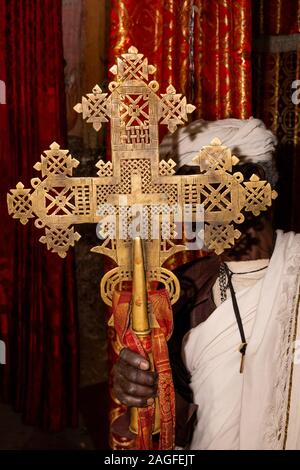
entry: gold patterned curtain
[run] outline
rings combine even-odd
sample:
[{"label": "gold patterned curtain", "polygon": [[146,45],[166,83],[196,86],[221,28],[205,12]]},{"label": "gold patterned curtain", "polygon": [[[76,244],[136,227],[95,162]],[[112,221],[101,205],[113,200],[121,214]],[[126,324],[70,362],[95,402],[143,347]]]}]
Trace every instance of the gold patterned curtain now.
[{"label": "gold patterned curtain", "polygon": [[252,0],[194,0],[193,5],[194,20],[193,29],[193,88],[194,97],[193,104],[197,107],[196,116],[210,120],[232,117],[239,118],[247,118],[251,116],[252,110],[251,52],[252,48]]},{"label": "gold patterned curtain", "polygon": [[296,90],[293,86],[295,81],[300,79],[300,0],[260,0],[254,3],[254,27],[253,82],[253,104],[255,116],[260,117],[275,134],[279,140],[277,159],[280,179],[278,184],[279,194],[277,217],[277,227],[287,230],[300,231],[300,222],[298,202],[298,190],[300,175],[300,107],[297,101]]},{"label": "gold patterned curtain", "polygon": [[188,95],[191,77],[190,72],[190,28],[192,4],[191,0],[145,0],[141,1],[131,0],[111,0],[110,5],[110,33],[109,62],[113,65],[116,57],[127,51],[128,47],[134,45],[148,58],[150,63],[157,67],[157,71],[154,77],[160,84],[161,93],[171,83],[183,94]]},{"label": "gold patterned curtain", "polygon": [[156,80],[160,82],[162,93],[170,82],[197,107],[194,117],[212,119],[229,117],[246,118],[250,116],[252,111],[251,88],[251,45],[252,19],[251,0],[111,0],[110,5],[110,33],[109,62],[113,64],[116,56],[126,51],[130,45],[136,45],[141,52],[149,58],[149,62],[157,66]]}]

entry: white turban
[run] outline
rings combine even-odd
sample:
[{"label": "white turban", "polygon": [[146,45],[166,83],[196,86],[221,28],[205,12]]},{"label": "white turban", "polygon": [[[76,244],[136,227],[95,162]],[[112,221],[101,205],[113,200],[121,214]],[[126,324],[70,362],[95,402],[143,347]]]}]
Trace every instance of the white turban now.
[{"label": "white turban", "polygon": [[160,156],[164,159],[171,158],[177,163],[178,167],[185,165],[196,165],[192,161],[193,157],[198,153],[202,147],[210,144],[213,138],[217,137],[221,140],[222,144],[230,148],[234,154],[240,159],[240,164],[251,162],[260,164],[265,168],[266,176],[271,183],[275,184],[277,180],[277,174],[273,157],[274,150],[277,143],[277,139],[270,130],[267,130],[263,122],[259,119],[251,118],[246,120],[236,119],[226,119],[215,121],[208,121],[200,120],[194,121],[185,127],[179,129],[173,134],[168,134],[163,140],[160,146]]}]

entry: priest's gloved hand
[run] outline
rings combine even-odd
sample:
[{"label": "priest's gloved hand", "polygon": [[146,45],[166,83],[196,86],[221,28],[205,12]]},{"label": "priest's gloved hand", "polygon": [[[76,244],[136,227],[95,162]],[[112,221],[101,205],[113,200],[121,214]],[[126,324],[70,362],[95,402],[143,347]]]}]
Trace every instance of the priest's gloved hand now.
[{"label": "priest's gloved hand", "polygon": [[157,393],[157,373],[149,370],[150,366],[149,362],[142,356],[133,352],[127,348],[121,350],[118,360],[113,369],[113,386],[115,394],[119,401],[124,404],[131,407],[144,407],[153,403],[154,398]]}]

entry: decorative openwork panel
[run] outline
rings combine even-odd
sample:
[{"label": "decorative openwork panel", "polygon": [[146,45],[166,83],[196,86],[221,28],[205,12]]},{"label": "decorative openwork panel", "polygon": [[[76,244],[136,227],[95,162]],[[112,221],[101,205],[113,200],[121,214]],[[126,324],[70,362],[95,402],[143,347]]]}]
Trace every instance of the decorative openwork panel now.
[{"label": "decorative openwork panel", "polygon": [[80,237],[72,226],[83,223],[98,223],[97,232],[101,242],[91,250],[108,256],[118,265],[103,277],[101,285],[102,298],[111,306],[112,293],[117,284],[131,279],[132,267],[132,224],[136,214],[131,210],[139,205],[140,234],[144,240],[145,257],[148,279],[163,282],[169,292],[173,304],[179,297],[179,283],[173,273],[162,267],[167,258],[188,247],[177,242],[177,212],[187,204],[195,222],[197,204],[204,207],[204,231],[200,234],[207,248],[219,254],[225,249],[233,246],[241,232],[234,225],[244,222],[243,209],[257,215],[269,207],[276,194],[266,181],[261,181],[255,174],[245,183],[241,173],[233,173],[233,168],[239,161],[216,137],[210,145],[200,149],[194,160],[200,167],[200,174],[184,176],[175,175],[176,165],[172,160],[159,161],[158,140],[158,123],[167,125],[170,132],[186,122],[188,115],[195,109],[170,85],[165,93],[158,95],[159,84],[148,77],[156,70],[136,48],[132,47],[117,60],[117,64],[111,70],[116,79],[109,84],[110,93],[103,93],[98,84],[74,108],[98,132],[104,122],[111,121],[111,136],[112,162],[97,161],[97,176],[76,178],[71,175],[79,162],[55,142],[42,154],[41,159],[34,167],[42,175],[31,180],[32,189],[25,189],[21,182],[8,195],[8,211],[24,225],[31,218],[35,218],[35,227],[44,229],[46,233],[39,239],[52,251],[63,257]]}]

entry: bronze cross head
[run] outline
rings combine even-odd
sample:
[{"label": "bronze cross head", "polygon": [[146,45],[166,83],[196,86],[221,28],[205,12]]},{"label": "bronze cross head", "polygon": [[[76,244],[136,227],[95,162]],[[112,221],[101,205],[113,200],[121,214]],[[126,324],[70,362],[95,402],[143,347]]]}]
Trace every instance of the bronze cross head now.
[{"label": "bronze cross head", "polygon": [[143,241],[145,264],[148,280],[161,281],[169,292],[171,303],[175,303],[179,296],[179,282],[174,274],[163,267],[163,263],[171,256],[190,247],[180,241],[178,230],[183,215],[189,215],[189,223],[201,222],[201,228],[196,231],[197,249],[203,243],[206,248],[220,254],[227,248],[232,247],[241,234],[235,225],[244,222],[243,211],[258,215],[269,207],[276,195],[267,181],[262,181],[255,174],[246,182],[240,172],[233,173],[232,168],[238,161],[216,136],[209,146],[200,149],[194,160],[200,166],[200,174],[190,175],[175,175],[175,161],[159,161],[159,145],[158,124],[167,125],[170,132],[186,122],[188,116],[195,108],[170,85],[165,93],[158,95],[159,85],[157,81],[148,79],[156,70],[135,47],[130,47],[127,53],[121,55],[111,70],[116,79],[109,84],[110,94],[103,92],[97,84],[74,108],[98,132],[104,122],[111,121],[111,143],[112,161],[104,162],[101,158],[96,165],[98,171],[96,177],[72,177],[72,171],[80,163],[55,142],[41,156],[41,161],[33,165],[42,175],[31,180],[32,189],[25,189],[21,182],[7,196],[9,213],[24,224],[31,218],[35,218],[35,227],[46,230],[40,241],[46,244],[48,249],[63,257],[81,236],[74,230],[74,224],[96,223],[100,242],[92,251],[109,256],[117,266],[104,275],[101,282],[101,294],[106,304],[111,305],[113,291],[118,283],[132,279],[132,248],[133,228],[137,229]]}]

